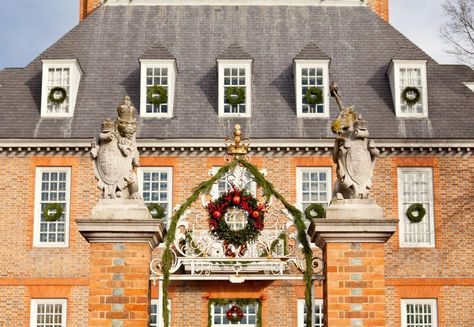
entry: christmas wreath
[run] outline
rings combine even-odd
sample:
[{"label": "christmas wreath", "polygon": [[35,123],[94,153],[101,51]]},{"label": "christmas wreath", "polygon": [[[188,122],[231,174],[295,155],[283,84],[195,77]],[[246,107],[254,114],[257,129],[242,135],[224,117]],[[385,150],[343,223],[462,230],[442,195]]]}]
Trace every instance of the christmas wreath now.
[{"label": "christmas wreath", "polygon": [[227,87],[225,91],[225,98],[226,102],[232,105],[236,105],[241,104],[245,102],[245,88],[241,87]]},{"label": "christmas wreath", "polygon": [[58,203],[49,203],[44,207],[43,212],[43,216],[45,220],[51,222],[59,220],[62,216],[63,210],[62,206]]},{"label": "christmas wreath", "polygon": [[148,209],[153,219],[162,219],[165,215],[165,211],[162,206],[157,203],[152,203],[148,205]]},{"label": "christmas wreath", "polygon": [[[159,105],[165,103],[167,103],[168,97],[168,93],[166,88],[160,85],[155,84],[147,90],[147,102],[155,105]],[[157,95],[159,96],[154,96]]]},{"label": "christmas wreath", "polygon": [[236,304],[234,302],[231,307],[226,313],[226,316],[229,321],[234,324],[235,323],[239,322],[243,318],[244,314],[240,307]]},{"label": "christmas wreath", "polygon": [[421,203],[416,203],[409,206],[406,212],[406,214],[409,220],[414,223],[418,223],[421,222],[426,213],[426,210]]},{"label": "christmas wreath", "polygon": [[304,213],[306,218],[311,221],[312,219],[319,218],[325,218],[325,209],[322,205],[317,203],[313,203],[305,209]]},{"label": "christmas wreath", "polygon": [[[246,249],[246,243],[257,238],[264,226],[264,214],[266,210],[266,205],[259,203],[255,197],[245,190],[240,190],[236,188],[232,189],[217,199],[208,203],[207,208],[210,217],[209,222],[210,230],[215,236],[224,241],[224,245],[242,246],[242,248]],[[232,216],[236,217],[246,215],[246,224],[242,229],[234,230],[228,225],[226,218]]]},{"label": "christmas wreath", "polygon": [[401,95],[402,99],[410,106],[416,104],[420,99],[420,95],[421,97],[420,91],[415,87],[411,87],[409,86],[404,89]]},{"label": "christmas wreath", "polygon": [[309,87],[306,92],[304,98],[305,96],[306,102],[310,105],[314,105],[319,104],[323,102],[323,92],[321,88],[315,87]]},{"label": "christmas wreath", "polygon": [[48,94],[48,99],[51,103],[56,104],[56,105],[61,104],[65,101],[67,97],[67,93],[66,89],[62,87],[56,86],[51,89],[49,95]]}]

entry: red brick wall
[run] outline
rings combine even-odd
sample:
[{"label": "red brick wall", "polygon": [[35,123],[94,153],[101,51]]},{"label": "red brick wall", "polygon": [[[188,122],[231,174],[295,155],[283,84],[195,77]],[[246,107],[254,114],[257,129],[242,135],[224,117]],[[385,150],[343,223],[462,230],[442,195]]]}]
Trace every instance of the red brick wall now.
[{"label": "red brick wall", "polygon": [[[368,0],[368,3],[371,8],[383,19],[388,22],[389,18],[389,5],[388,0]],[[392,0],[395,1],[397,0]]]},{"label": "red brick wall", "polygon": [[84,20],[87,16],[91,14],[96,8],[100,6],[100,0],[80,0],[80,21]]}]

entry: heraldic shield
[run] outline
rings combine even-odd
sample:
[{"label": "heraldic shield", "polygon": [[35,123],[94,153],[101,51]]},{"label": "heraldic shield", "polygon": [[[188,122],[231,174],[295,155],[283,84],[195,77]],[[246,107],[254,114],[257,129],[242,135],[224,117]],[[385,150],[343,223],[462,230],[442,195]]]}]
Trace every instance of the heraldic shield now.
[{"label": "heraldic shield", "polygon": [[371,155],[367,149],[365,142],[361,142],[353,141],[352,146],[348,149],[345,160],[348,174],[355,183],[364,188],[367,186],[370,186],[371,182],[372,168],[373,163],[372,160]]}]

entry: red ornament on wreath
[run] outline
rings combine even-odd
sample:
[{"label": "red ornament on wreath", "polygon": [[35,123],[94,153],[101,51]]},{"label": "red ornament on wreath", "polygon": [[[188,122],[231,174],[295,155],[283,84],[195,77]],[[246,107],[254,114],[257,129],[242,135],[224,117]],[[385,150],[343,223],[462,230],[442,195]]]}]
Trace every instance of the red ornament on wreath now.
[{"label": "red ornament on wreath", "polygon": [[231,308],[226,312],[227,319],[233,323],[237,323],[238,322],[243,318],[244,314],[240,307],[235,304],[232,304]]}]

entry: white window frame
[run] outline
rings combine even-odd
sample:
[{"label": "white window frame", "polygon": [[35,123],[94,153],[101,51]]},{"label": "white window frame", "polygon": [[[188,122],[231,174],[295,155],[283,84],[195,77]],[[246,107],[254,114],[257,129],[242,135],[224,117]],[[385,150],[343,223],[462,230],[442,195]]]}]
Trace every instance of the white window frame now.
[{"label": "white window frame", "polygon": [[[162,310],[162,298],[160,297],[160,298],[151,300],[151,306],[156,305],[157,309],[156,311],[156,315],[157,319],[156,320],[156,324],[151,325],[151,321],[149,327],[164,327],[164,324]],[[168,307],[169,317],[170,327],[171,325],[171,299],[168,299]]]},{"label": "white window frame", "polygon": [[432,309],[432,320],[431,327],[438,327],[438,323],[437,316],[438,316],[437,299],[401,299],[401,317],[402,327],[407,327],[408,325],[406,321],[407,313],[407,305],[414,305],[418,304],[427,305],[431,305]]},{"label": "white window frame", "polygon": [[[217,60],[218,64],[218,97],[219,101],[218,108],[219,116],[224,117],[251,117],[251,105],[252,83],[252,59],[247,59],[245,60]],[[225,90],[224,89],[224,69],[228,68],[230,69],[235,68],[245,68],[245,82],[246,80],[245,89],[245,113],[224,113]]]},{"label": "white window frame", "polygon": [[[428,117],[428,100],[427,81],[427,77],[426,60],[392,60],[391,64],[389,68],[389,76],[396,115],[397,117],[418,118],[423,118]],[[421,82],[422,92],[421,96],[422,100],[423,112],[421,113],[401,113],[401,95],[402,91],[400,89],[400,69],[404,68],[409,69],[420,69],[421,77]]]},{"label": "white window frame", "polygon": [[56,299],[45,298],[41,299],[31,299],[30,306],[30,327],[37,327],[37,319],[38,311],[37,313],[38,305],[43,304],[47,305],[48,304],[54,304],[52,305],[60,304],[62,305],[61,320],[62,320],[61,325],[61,327],[66,327],[67,325],[67,299]]},{"label": "white window frame", "polygon": [[[172,59],[161,60],[155,59],[140,59],[141,72],[140,85],[140,117],[167,118],[172,118],[173,114],[175,87],[177,69],[176,60]],[[167,95],[168,113],[146,113],[147,95],[147,85],[146,81],[147,77],[146,72],[148,68],[168,68],[168,74]]]},{"label": "white window frame", "polygon": [[[316,166],[311,167],[297,167],[297,181],[296,190],[297,194],[296,195],[297,207],[301,210],[303,210],[302,190],[302,186],[303,182],[302,179],[303,173],[318,172],[316,173],[324,172],[328,175],[327,184],[327,188],[328,198],[325,204],[328,205],[331,200],[332,196],[332,167]],[[316,202],[322,204],[322,202]]]},{"label": "white window frame", "polygon": [[[46,60],[42,60],[43,65],[42,72],[42,80],[41,103],[41,117],[48,117],[59,118],[62,117],[72,117],[74,113],[78,90],[81,77],[83,73],[77,59],[51,60]],[[49,91],[48,78],[49,69],[58,69],[56,68],[69,69],[70,73],[70,79],[69,94],[67,94],[69,103],[68,104],[69,108],[67,113],[48,113],[47,110]]]},{"label": "white window frame", "polygon": [[[69,237],[70,215],[71,182],[71,167],[36,167],[35,184],[34,228],[33,239],[33,247],[69,247]],[[42,172],[66,172],[66,202],[64,242],[40,242],[41,213],[41,202],[42,180]]]},{"label": "white window frame", "polygon": [[[435,230],[434,207],[434,194],[433,171],[432,167],[398,167],[397,172],[398,194],[399,227],[399,235],[400,247],[435,247]],[[403,173],[407,173],[409,172],[428,172],[429,174],[430,191],[429,194],[429,208],[426,209],[429,216],[430,231],[430,242],[421,243],[407,242],[405,240],[405,224],[410,223],[406,216],[406,212],[404,208],[402,196],[403,196],[403,185],[401,177]]]},{"label": "white window frame", "polygon": [[[261,305],[261,303],[257,302],[255,304],[255,324],[244,324],[240,322],[239,321],[236,325],[238,326],[247,327],[254,327],[258,326],[258,315],[259,305]],[[218,326],[216,327],[228,326],[232,326],[235,325],[231,323],[227,324],[222,324],[224,323],[218,324],[214,324],[214,310],[215,304],[212,304],[211,307],[211,318],[210,316],[211,322],[211,326],[213,327]],[[230,305],[228,304],[225,305],[221,305],[224,306],[224,307]],[[246,313],[244,308],[242,308],[244,312],[244,314]],[[250,305],[246,305],[244,306],[248,306]],[[225,313],[225,308],[224,311]]]},{"label": "white window frame", "polygon": [[[329,97],[329,64],[330,60],[295,60],[294,63],[295,89],[296,95],[295,93],[297,112],[297,117],[314,118],[329,118]],[[323,73],[323,103],[324,109],[323,113],[303,113],[302,88],[302,69],[314,69],[322,69]]]},{"label": "white window frame", "polygon": [[172,212],[173,205],[172,207],[173,193],[173,167],[160,167],[156,166],[154,167],[140,167],[137,169],[139,189],[143,196],[143,183],[144,173],[167,173],[168,177],[167,186],[168,201],[167,210],[166,209],[168,216],[164,220],[168,227],[170,222],[170,217],[172,216]]},{"label": "white window frame", "polygon": [[[305,325],[306,311],[305,313],[306,306],[305,299],[298,299],[297,302],[297,326],[300,327],[309,327]],[[315,324],[315,319],[314,319],[316,315],[315,308],[313,308],[313,321],[312,319],[313,324],[313,326],[310,327],[323,327],[324,325],[324,311],[321,312],[320,316],[322,324],[318,325],[314,325]],[[323,308],[323,300],[321,299],[314,299],[313,302],[315,307],[320,306],[322,310]]]},{"label": "white window frame", "polygon": [[[211,192],[212,199],[215,200],[219,197],[219,192],[218,185],[220,181],[220,180],[218,181],[212,185]],[[253,180],[250,184],[250,193],[254,196],[256,196],[257,192],[257,183],[254,181]],[[214,176],[218,171],[221,167],[219,166],[214,166],[216,167],[212,167],[209,173],[212,176]]]}]

